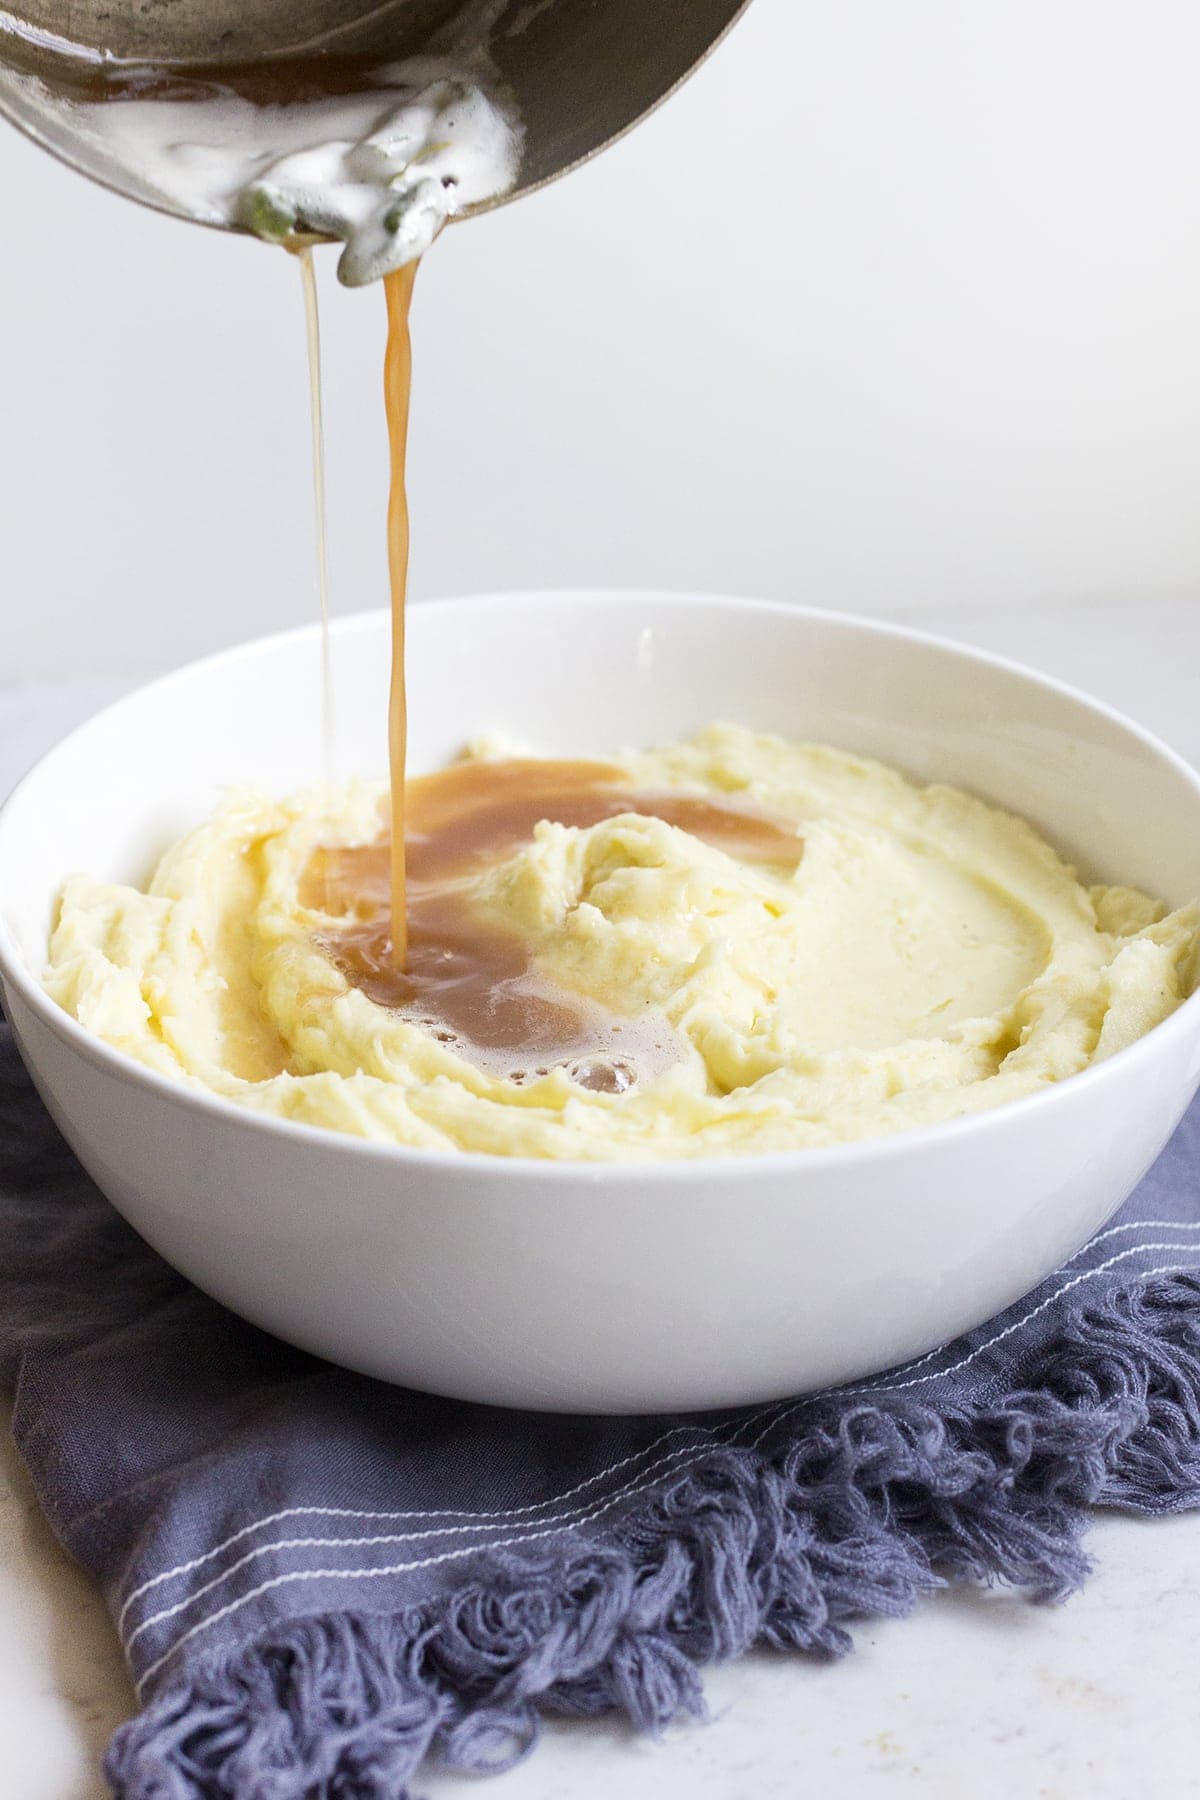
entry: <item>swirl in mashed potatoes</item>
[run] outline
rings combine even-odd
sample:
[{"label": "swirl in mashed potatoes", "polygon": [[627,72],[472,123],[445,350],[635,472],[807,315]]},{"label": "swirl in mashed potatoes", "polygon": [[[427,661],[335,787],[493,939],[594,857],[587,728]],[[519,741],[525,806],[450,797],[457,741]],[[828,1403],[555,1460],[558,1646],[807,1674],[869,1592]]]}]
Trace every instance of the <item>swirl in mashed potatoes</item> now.
[{"label": "swirl in mashed potatoes", "polygon": [[379,835],[382,787],[362,782],[282,800],[242,792],[165,854],[145,892],[78,874],[65,882],[45,980],[51,995],[89,1030],[150,1068],[258,1111],[400,1145],[562,1159],[680,1158],[799,1149],[899,1132],[1014,1101],[1088,1068],[1142,1036],[1183,1002],[1197,978],[1200,907],[1174,911],[1127,887],[1087,887],[1029,824],[951,787],[917,787],[886,766],[835,750],[716,725],[683,744],[614,759],[635,789],[680,792],[753,808],[793,829],[804,845],[798,865],[748,859],[653,816],[623,812],[582,829],[542,821],[531,838],[471,875],[469,904],[523,941],[539,980],[627,1022],[633,1047],[653,1034],[659,1051],[623,1091],[592,1091],[564,1066],[514,1074],[377,1000],[350,981],[327,949],[338,923],[305,901],[304,873],[320,848],[365,844]]}]

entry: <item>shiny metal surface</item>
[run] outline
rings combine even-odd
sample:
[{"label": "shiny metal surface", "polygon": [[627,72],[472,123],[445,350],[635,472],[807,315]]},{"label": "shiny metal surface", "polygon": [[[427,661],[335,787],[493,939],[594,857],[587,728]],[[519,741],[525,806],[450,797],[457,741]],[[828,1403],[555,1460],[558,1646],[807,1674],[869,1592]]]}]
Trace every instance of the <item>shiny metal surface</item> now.
[{"label": "shiny metal surface", "polygon": [[94,180],[139,202],[186,218],[186,212],[72,126],[71,100],[95,96],[112,72],[138,65],[185,72],[200,64],[210,76],[226,68],[301,66],[316,72],[350,58],[364,70],[427,51],[439,32],[474,22],[526,128],[520,178],[503,200],[528,192],[574,167],[620,136],[666,98],[709,53],[750,0],[483,0],[466,7],[456,0],[303,0],[15,0],[10,8],[0,7],[0,112],[55,156]]}]

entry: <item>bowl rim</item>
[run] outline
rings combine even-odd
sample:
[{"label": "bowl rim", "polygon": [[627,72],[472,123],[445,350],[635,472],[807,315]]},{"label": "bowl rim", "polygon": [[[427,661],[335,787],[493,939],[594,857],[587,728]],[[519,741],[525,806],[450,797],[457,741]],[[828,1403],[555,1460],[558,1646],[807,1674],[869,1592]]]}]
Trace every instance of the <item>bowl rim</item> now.
[{"label": "bowl rim", "polygon": [[[28,968],[4,918],[0,889],[0,974],[38,1020],[69,1049],[102,1070],[204,1117],[254,1133],[355,1156],[382,1166],[487,1175],[508,1185],[550,1181],[589,1186],[633,1173],[655,1187],[684,1179],[690,1186],[728,1180],[731,1176],[845,1169],[913,1156],[1022,1123],[1072,1095],[1094,1090],[1167,1050],[1167,1038],[1187,1035],[1200,1012],[1200,988],[1142,1037],[1102,1061],[1016,1100],[947,1120],[873,1138],[788,1150],[660,1159],[640,1155],[602,1160],[505,1156],[479,1151],[422,1148],[358,1137],[326,1127],[255,1111],[223,1096],[155,1071],[88,1030],[55,1002]],[[683,610],[705,605],[829,624],[853,634],[927,647],[1010,675],[1053,696],[1074,702],[1133,738],[1185,781],[1200,802],[1200,772],[1161,738],[1087,691],[1005,656],[890,620],[802,604],[709,592],[666,589],[562,588],[504,590],[416,600],[410,610],[475,608],[517,603],[555,608],[574,603],[645,603]],[[204,673],[306,638],[318,641],[322,627],[316,620],[244,641],[190,661],[136,686],[88,716],[37,758],[0,805],[0,851],[11,810],[45,765],[98,723],[149,692],[160,693]],[[388,624],[387,608],[371,608],[340,616],[329,623],[332,639]]]}]

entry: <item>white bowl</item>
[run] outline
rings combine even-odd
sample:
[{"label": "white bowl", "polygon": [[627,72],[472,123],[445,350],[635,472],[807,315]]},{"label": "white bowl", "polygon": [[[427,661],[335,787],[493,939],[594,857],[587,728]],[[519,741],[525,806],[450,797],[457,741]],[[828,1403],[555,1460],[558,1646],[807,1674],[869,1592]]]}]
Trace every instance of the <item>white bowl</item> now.
[{"label": "white bowl", "polygon": [[[863,1145],[688,1164],[563,1164],[395,1149],[260,1116],[173,1084],[91,1037],[46,998],[39,984],[56,888],[70,869],[139,881],[168,841],[208,814],[224,784],[249,779],[281,792],[320,775],[319,648],[312,628],[221,654],[144,688],[88,722],[43,759],[0,812],[0,990],[27,1063],[63,1134],[117,1209],[177,1268],[230,1307],[305,1348],[383,1378],[474,1400],[549,1409],[637,1411],[757,1402],[867,1374],[927,1350],[1016,1300],[1077,1249],[1118,1207],[1161,1149],[1200,1082],[1200,995],[1112,1060],[1011,1107]],[[418,606],[409,621],[412,768],[432,769],[483,728],[515,733],[541,752],[589,755],[676,737],[718,717],[879,756],[920,778],[952,781],[1030,817],[1088,877],[1134,882],[1178,905],[1200,894],[1200,779],[1163,745],[1086,697],[1002,661],[883,625],[779,605],[712,598],[587,593],[492,596]],[[339,759],[345,772],[380,773],[384,762],[387,620],[371,614],[335,626]]]}]

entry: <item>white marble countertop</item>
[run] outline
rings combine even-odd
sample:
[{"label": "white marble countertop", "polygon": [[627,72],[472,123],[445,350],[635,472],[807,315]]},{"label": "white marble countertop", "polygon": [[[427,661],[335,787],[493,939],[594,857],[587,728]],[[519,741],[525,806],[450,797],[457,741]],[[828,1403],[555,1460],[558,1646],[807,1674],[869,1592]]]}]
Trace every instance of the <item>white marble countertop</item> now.
[{"label": "white marble countertop", "polygon": [[[1088,1539],[1097,1569],[1086,1589],[1061,1607],[1036,1607],[1010,1595],[959,1592],[930,1599],[907,1621],[864,1624],[857,1632],[858,1652],[841,1664],[818,1665],[793,1657],[757,1655],[709,1675],[710,1724],[676,1727],[657,1743],[635,1739],[617,1724],[552,1724],[535,1758],[485,1788],[497,1800],[691,1800],[794,1800],[802,1793],[863,1800],[876,1793],[948,1800],[1115,1800],[1200,1795],[1195,1670],[1200,1601],[1200,1514],[1157,1523],[1103,1517]],[[109,1733],[131,1708],[131,1693],[101,1602],[48,1534],[11,1443],[0,1443],[0,1795],[7,1800],[102,1800],[98,1761]],[[1200,762],[1200,715],[1194,690],[1200,661],[1200,601],[909,615],[913,623],[984,644],[1065,677],[1116,703]],[[64,728],[113,693],[115,683],[83,682],[0,694],[0,791]],[[469,1792],[463,1780],[438,1774],[419,1785],[434,1800],[453,1800]]]}]

